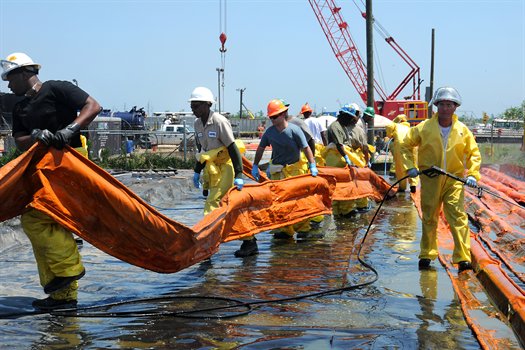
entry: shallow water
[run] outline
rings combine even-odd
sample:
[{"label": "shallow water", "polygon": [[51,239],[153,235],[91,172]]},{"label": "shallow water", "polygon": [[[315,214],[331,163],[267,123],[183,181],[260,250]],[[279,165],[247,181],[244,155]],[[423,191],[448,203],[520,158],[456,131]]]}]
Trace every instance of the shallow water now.
[{"label": "shallow water", "polygon": [[[283,298],[333,289],[371,280],[375,276],[357,261],[356,253],[374,211],[351,218],[339,219],[327,217],[320,231],[325,234],[322,239],[277,240],[267,233],[257,234],[260,255],[243,259],[232,257],[240,243],[236,241],[223,244],[219,252],[210,259],[175,274],[158,274],[121,262],[84,242],[81,251],[87,272],[80,282],[79,305],[81,314],[103,312],[103,317],[69,317],[46,315],[36,315],[0,320],[0,343],[2,348],[17,349],[94,349],[107,348],[130,349],[222,349],[240,348],[255,349],[281,348],[292,349],[342,349],[355,348],[376,349],[391,348],[395,349],[432,348],[476,349],[481,348],[467,326],[445,270],[438,263],[435,270],[421,272],[417,271],[417,254],[419,249],[420,223],[408,194],[399,194],[397,198],[386,203],[375,221],[362,250],[362,258],[379,272],[379,280],[369,286],[336,294],[293,301],[255,305],[249,313],[243,315],[245,307],[201,313],[200,315],[238,316],[223,319],[197,318],[193,319],[158,315],[143,316],[109,317],[108,312],[177,312],[231,304],[215,297],[232,298],[246,302]],[[15,219],[0,225],[0,274],[2,281],[0,288],[0,313],[32,312],[31,299],[43,297],[29,243]],[[123,182],[153,205],[163,208],[162,213],[189,226],[202,218],[203,198],[191,188],[189,178],[149,179],[121,178]],[[485,319],[501,339],[513,339],[511,330],[482,313],[477,317]],[[163,296],[164,300],[152,300],[87,311],[84,307]],[[507,346],[520,348],[510,340]],[[202,298],[181,298],[190,295]]]}]

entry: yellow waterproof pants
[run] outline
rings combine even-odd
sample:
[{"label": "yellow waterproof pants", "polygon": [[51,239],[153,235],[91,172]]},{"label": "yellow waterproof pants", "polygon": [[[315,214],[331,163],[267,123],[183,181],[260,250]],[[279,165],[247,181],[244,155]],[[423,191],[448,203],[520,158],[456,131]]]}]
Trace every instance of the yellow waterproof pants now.
[{"label": "yellow waterproof pants", "polygon": [[[21,215],[21,223],[24,231],[32,245],[39,275],[40,284],[44,287],[56,277],[67,277],[80,275],[84,269],[78,249],[77,245],[73,237],[72,233],[63,228],[47,215],[36,210],[32,209]],[[69,286],[58,291],[51,293],[50,296],[56,300],[66,300],[77,299],[78,285],[78,281],[73,281]],[[85,157],[88,158],[88,150],[85,136],[81,136],[82,146],[74,149]]]},{"label": "yellow waterproof pants", "polygon": [[[344,159],[340,154],[335,147],[328,149],[326,149],[325,156],[326,165],[329,166],[343,168],[347,165]],[[352,201],[337,201],[333,200],[332,203],[332,211],[334,216],[345,215],[351,212],[355,207],[355,201],[351,200]]]},{"label": "yellow waterproof pants", "polygon": [[[406,171],[406,167],[403,163],[401,152],[401,146],[397,143],[395,143],[395,147],[392,150],[394,163],[393,161],[390,171],[395,173],[396,179],[399,180],[407,175]],[[408,178],[408,182],[409,186],[417,186],[419,182],[418,177],[413,178]],[[400,191],[405,191],[407,187],[407,178],[406,180],[401,181],[398,185]],[[415,164],[417,164],[417,153],[414,149],[413,153],[414,159]]]},{"label": "yellow waterproof pants", "polygon": [[[206,162],[202,177],[203,181],[203,188],[209,190],[204,209],[204,215],[206,215],[219,207],[220,201],[233,185],[234,179],[234,172],[233,165],[226,147],[222,146],[197,155],[197,161],[202,163]],[[240,140],[236,140],[235,142],[241,154],[245,154],[245,144]]]},{"label": "yellow waterproof pants", "polygon": [[219,207],[220,201],[233,185],[234,177],[234,172],[233,165],[229,156],[226,147],[220,152],[219,152],[216,158],[212,159],[206,160],[206,165],[203,171],[203,181],[205,185],[204,188],[209,189],[204,208],[204,215],[208,214]]},{"label": "yellow waterproof pants", "polygon": [[[303,156],[298,162],[282,167],[269,164],[270,170],[270,180],[279,180],[294,176],[300,175],[308,173],[308,168],[306,158]],[[302,221],[296,224],[276,229],[269,232],[272,234],[279,232],[283,232],[287,234],[291,237],[297,232],[307,232],[311,230],[310,221],[321,222],[325,217],[321,215],[313,218]],[[276,169],[275,171],[272,169]]]},{"label": "yellow waterproof pants", "polygon": [[[356,208],[363,208],[368,206],[368,198],[361,198],[356,200],[342,201],[332,201],[332,211],[335,216],[342,215],[346,215]],[[336,167],[343,168],[347,165],[344,159],[337,150],[335,144],[331,144],[325,148],[325,155],[326,165]],[[353,164],[363,168],[366,164],[363,153],[361,149],[355,150],[345,145],[344,148],[346,153]]]},{"label": "yellow waterproof pants", "polygon": [[420,246],[421,251],[419,257],[421,259],[435,259],[438,255],[437,232],[437,228],[440,211],[442,207],[446,219],[449,225],[454,241],[454,249],[452,259],[453,264],[462,261],[466,261],[471,262],[470,247],[470,237],[468,223],[468,217],[464,209],[464,191],[462,183],[445,176],[439,176],[432,178],[425,176],[421,176],[421,198],[422,220],[422,236]]},{"label": "yellow waterproof pants", "polygon": [[324,166],[326,165],[325,160],[322,154],[323,154],[325,146],[322,144],[316,143],[315,146],[315,152],[314,156],[315,160],[317,166]]},{"label": "yellow waterproof pants", "polygon": [[[72,234],[57,223],[51,218],[45,214],[33,209],[21,215],[21,224],[32,245],[34,254],[36,261],[41,285],[45,286],[56,277],[66,277],[75,276],[81,274],[84,269],[77,246]],[[70,299],[77,299],[78,282],[74,281],[67,287],[51,294],[51,297],[57,300]]]}]

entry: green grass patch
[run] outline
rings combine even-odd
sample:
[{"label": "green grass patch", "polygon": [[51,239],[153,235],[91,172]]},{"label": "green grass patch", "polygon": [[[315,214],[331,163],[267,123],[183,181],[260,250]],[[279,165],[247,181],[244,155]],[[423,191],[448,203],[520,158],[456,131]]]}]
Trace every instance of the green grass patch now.
[{"label": "green grass patch", "polygon": [[[130,155],[122,154],[117,156],[107,157],[103,157],[103,161],[95,160],[95,163],[99,166],[105,169],[115,169],[128,171],[142,169],[193,169],[195,164],[195,158],[192,156],[187,160],[181,157],[168,154],[148,152],[146,153],[134,153]],[[2,166],[21,155],[20,151],[13,149],[0,157],[0,166]]]},{"label": "green grass patch", "polygon": [[127,171],[141,169],[193,169],[195,162],[195,158],[191,156],[188,160],[172,155],[159,153],[148,152],[144,153],[134,153],[127,155],[123,154],[116,156],[103,158],[103,161],[96,161],[97,165],[106,169],[115,169]]},{"label": "green grass patch", "polygon": [[0,157],[0,167],[3,166],[8,163],[12,160],[16,158],[23,153],[17,149],[10,149],[9,151],[4,154]]},{"label": "green grass patch", "polygon": [[496,143],[491,145],[490,143],[482,143],[477,145],[479,146],[482,158],[482,164],[511,164],[523,166],[525,163],[525,152],[521,150],[521,144],[517,143],[509,144],[500,144]]}]

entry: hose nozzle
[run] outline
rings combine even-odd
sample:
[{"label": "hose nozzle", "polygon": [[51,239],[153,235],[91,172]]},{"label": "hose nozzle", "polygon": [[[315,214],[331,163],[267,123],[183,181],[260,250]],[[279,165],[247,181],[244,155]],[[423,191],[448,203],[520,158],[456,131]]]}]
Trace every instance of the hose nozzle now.
[{"label": "hose nozzle", "polygon": [[436,166],[433,166],[429,168],[421,171],[419,172],[431,178],[441,175],[447,175],[447,172],[444,170]]}]

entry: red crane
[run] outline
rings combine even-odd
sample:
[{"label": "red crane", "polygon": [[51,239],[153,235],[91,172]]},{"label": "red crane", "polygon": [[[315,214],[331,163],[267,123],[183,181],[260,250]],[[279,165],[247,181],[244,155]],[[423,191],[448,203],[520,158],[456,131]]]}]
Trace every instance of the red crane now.
[{"label": "red crane", "polygon": [[[364,103],[367,104],[367,69],[350,34],[347,23],[341,15],[341,7],[337,6],[333,0],[322,1],[308,0],[337,59],[350,79]],[[399,114],[405,114],[411,124],[415,124],[427,118],[428,108],[427,101],[420,101],[420,71],[419,67],[386,31],[381,26],[377,27],[385,40],[408,65],[410,69],[409,73],[391,94],[387,94],[374,78],[374,90],[379,96],[381,100],[376,102],[374,107],[376,112],[391,119],[395,118]],[[412,82],[412,94],[403,100],[397,100],[398,95]],[[366,13],[362,13],[366,19]]]}]

